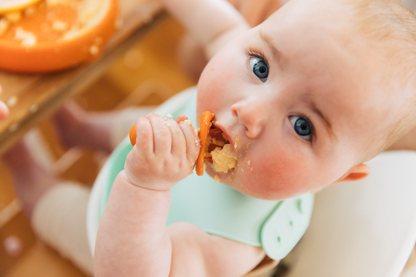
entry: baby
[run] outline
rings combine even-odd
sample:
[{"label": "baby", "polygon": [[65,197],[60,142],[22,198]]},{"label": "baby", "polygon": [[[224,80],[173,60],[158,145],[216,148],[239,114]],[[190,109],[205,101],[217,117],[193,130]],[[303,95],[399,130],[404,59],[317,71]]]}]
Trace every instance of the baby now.
[{"label": "baby", "polygon": [[[216,173],[223,183],[249,196],[269,200],[284,199],[308,192],[315,192],[333,183],[362,179],[370,173],[370,169],[363,163],[381,152],[416,123],[416,97],[414,76],[416,20],[413,13],[396,1],[359,1],[291,0],[259,26],[249,30],[245,23],[225,2],[217,1],[165,0],[166,7],[204,44],[208,56],[213,56],[201,75],[198,85],[197,116],[208,110],[215,114],[216,126],[221,129],[234,148],[238,163],[236,168],[226,173],[219,173],[207,165],[207,172],[213,177]],[[241,276],[254,267],[265,256],[262,249],[208,234],[191,224],[178,222],[165,228],[166,219],[169,211],[170,189],[191,173],[199,148],[194,142],[197,138],[190,126],[152,114],[136,122],[137,143],[127,157],[124,171],[117,176],[99,226],[95,256],[95,271],[98,276]]]},{"label": "baby", "polygon": [[[203,0],[164,0],[167,9],[181,21],[203,46],[210,61],[204,70],[198,84],[197,121],[205,110],[215,113],[216,125],[230,142],[237,157],[237,167],[226,173],[215,172],[208,162],[207,173],[213,177],[217,174],[221,182],[251,197],[267,200],[285,199],[308,192],[316,192],[326,186],[343,181],[358,180],[367,176],[371,170],[363,163],[375,156],[412,129],[416,136],[416,98],[414,74],[416,21],[414,14],[397,1],[341,0],[291,0],[259,26],[250,29],[241,16],[225,1]],[[264,249],[206,233],[194,225],[180,222],[165,226],[169,210],[171,188],[191,173],[199,151],[196,135],[192,126],[151,114],[136,121],[137,143],[127,157],[125,168],[116,178],[99,226],[95,254],[95,276],[242,276],[255,267],[265,256]],[[11,151],[5,157],[9,164],[17,164],[15,152]]]}]

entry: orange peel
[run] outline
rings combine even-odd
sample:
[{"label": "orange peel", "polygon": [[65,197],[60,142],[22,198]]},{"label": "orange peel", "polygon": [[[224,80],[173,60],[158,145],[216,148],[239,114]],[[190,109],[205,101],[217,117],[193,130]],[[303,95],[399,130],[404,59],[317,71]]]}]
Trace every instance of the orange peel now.
[{"label": "orange peel", "polygon": [[8,14],[0,14],[0,68],[7,70],[18,72],[39,73],[59,70],[75,66],[96,59],[102,52],[106,43],[114,32],[118,13],[118,0],[51,0],[45,1],[43,0],[28,7],[22,11],[14,11],[12,17]]},{"label": "orange peel", "polygon": [[136,125],[133,125],[131,129],[130,128],[129,137],[130,141],[133,146],[136,144],[136,137],[137,139],[136,130]]},{"label": "orange peel", "polygon": [[204,172],[204,157],[205,147],[210,128],[210,123],[215,115],[210,111],[206,111],[202,114],[201,119],[200,129],[199,133],[200,141],[201,146],[196,165],[196,172],[198,176],[202,176]]},{"label": "orange peel", "polygon": [[39,0],[9,0],[7,1],[0,1],[0,14],[8,13],[11,12],[21,10],[35,3],[41,1]]},{"label": "orange peel", "polygon": [[[202,176],[204,172],[204,157],[205,147],[210,129],[210,124],[214,116],[214,114],[210,111],[205,111],[202,115],[201,117],[201,121],[199,133],[200,143],[201,146],[199,154],[197,159],[196,166],[196,172],[198,176]],[[130,128],[129,137],[130,141],[133,146],[136,144],[136,140],[137,136],[136,131],[136,125],[133,125],[131,129]],[[182,121],[188,118],[184,116],[179,116],[181,117],[178,117],[177,121]]]}]

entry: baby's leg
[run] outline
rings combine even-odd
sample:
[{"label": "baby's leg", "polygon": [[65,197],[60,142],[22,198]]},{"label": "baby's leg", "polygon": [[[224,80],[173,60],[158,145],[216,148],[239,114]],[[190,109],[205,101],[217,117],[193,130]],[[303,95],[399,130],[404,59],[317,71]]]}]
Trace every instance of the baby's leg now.
[{"label": "baby's leg", "polygon": [[24,211],[29,217],[31,221],[33,229],[41,239],[54,248],[63,256],[70,260],[88,275],[92,275],[93,269],[93,259],[88,244],[86,228],[86,216],[89,193],[89,189],[78,184],[64,181],[57,176],[38,165],[30,154],[23,140],[3,155],[3,159],[8,166],[12,175],[15,193],[21,202]]},{"label": "baby's leg", "polygon": [[117,112],[86,112],[74,102],[69,102],[53,116],[53,121],[59,137],[64,144],[69,148],[74,146],[78,146],[110,153],[113,149],[110,140],[110,136],[111,128],[114,123],[114,119]]},{"label": "baby's leg", "polygon": [[58,177],[48,172],[36,163],[29,153],[27,147],[23,141],[20,141],[3,155],[3,160],[7,165],[11,173],[14,184],[14,189],[17,196],[22,202],[24,212],[31,218],[35,205],[45,192],[61,181]]},{"label": "baby's leg", "polygon": [[132,107],[121,110],[100,112],[89,112],[85,111],[73,102],[70,102],[55,114],[53,118],[58,135],[63,143],[68,147],[79,146],[95,150],[103,151],[109,153],[129,134],[130,129],[138,118],[145,116],[155,108],[151,107]]},{"label": "baby's leg", "polygon": [[407,133],[407,134],[397,141],[390,146],[387,150],[387,151],[392,150],[411,150],[416,151],[416,126]]},{"label": "baby's leg", "polygon": [[208,62],[203,49],[201,45],[189,34],[185,34],[182,38],[179,45],[177,54],[178,56],[178,60],[182,68],[197,82],[204,68]]}]

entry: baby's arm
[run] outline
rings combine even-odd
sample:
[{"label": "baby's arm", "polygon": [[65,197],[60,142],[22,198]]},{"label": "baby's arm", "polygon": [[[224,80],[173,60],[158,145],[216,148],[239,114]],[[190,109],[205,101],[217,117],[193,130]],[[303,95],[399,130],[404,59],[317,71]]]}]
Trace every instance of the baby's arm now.
[{"label": "baby's arm", "polygon": [[169,12],[173,15],[188,29],[192,36],[196,38],[200,44],[204,47],[207,57],[210,58],[232,38],[244,31],[246,31],[249,27],[244,19],[227,1],[221,0],[162,0]]},{"label": "baby's arm", "polygon": [[260,248],[246,245],[218,237],[209,235],[197,227],[186,223],[177,223],[165,228],[170,203],[170,188],[192,172],[193,164],[197,157],[199,150],[195,143],[197,137],[192,127],[186,124],[178,124],[172,120],[165,121],[158,115],[151,115],[136,122],[137,143],[127,157],[125,168],[116,178],[100,223],[97,237],[95,255],[95,272],[96,276],[219,276],[241,276],[260,262],[265,255]]}]

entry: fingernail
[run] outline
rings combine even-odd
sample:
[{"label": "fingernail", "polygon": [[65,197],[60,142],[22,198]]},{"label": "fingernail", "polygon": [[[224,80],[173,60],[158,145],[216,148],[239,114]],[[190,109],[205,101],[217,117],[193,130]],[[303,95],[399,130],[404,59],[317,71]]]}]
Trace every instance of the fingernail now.
[{"label": "fingernail", "polygon": [[9,111],[8,107],[7,106],[4,102],[0,101],[0,113],[6,115],[4,116],[8,115]]}]

